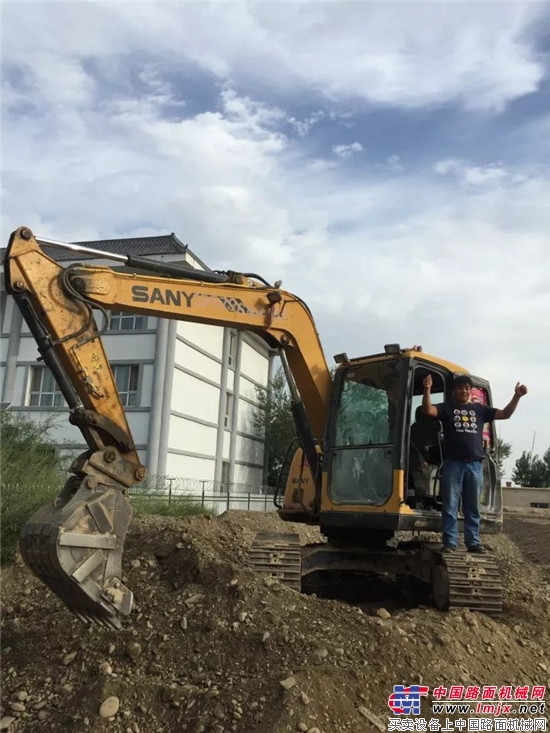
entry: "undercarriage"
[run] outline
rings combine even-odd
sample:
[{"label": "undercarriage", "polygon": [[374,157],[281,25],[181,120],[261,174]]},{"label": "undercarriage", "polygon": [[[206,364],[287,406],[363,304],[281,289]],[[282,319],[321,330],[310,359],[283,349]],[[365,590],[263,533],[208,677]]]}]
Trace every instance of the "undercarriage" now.
[{"label": "undercarriage", "polygon": [[316,576],[328,578],[336,586],[344,575],[355,574],[363,585],[381,577],[397,584],[413,581],[422,584],[436,609],[443,611],[461,608],[493,615],[501,614],[503,607],[503,588],[497,563],[490,555],[469,553],[461,550],[451,553],[441,553],[441,545],[416,540],[399,544],[395,547],[377,545],[352,547],[338,547],[328,543],[318,543],[301,547],[298,534],[290,533],[264,533],[257,535],[249,553],[249,560],[252,567],[262,574],[276,578],[289,587],[299,591],[307,590]]}]

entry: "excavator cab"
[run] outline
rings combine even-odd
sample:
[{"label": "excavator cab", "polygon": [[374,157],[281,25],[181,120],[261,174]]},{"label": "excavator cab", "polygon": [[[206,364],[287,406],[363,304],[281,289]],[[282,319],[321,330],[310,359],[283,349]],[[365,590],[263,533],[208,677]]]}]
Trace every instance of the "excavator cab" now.
[{"label": "excavator cab", "polygon": [[[283,519],[310,522],[315,518],[329,538],[344,533],[348,542],[353,535],[364,544],[367,530],[371,542],[385,541],[399,530],[440,531],[441,513],[439,473],[446,452],[440,420],[423,415],[421,408],[424,378],[430,373],[433,379],[432,404],[450,399],[453,377],[458,373],[466,373],[464,368],[423,353],[420,349],[402,349],[390,344],[388,353],[342,361],[336,371],[325,440],[324,458],[320,475],[315,482],[301,458],[296,457],[289,475],[284,505],[279,509]],[[499,532],[501,525],[501,502],[494,448],[495,438],[492,425],[484,425],[484,482],[481,500],[483,528],[484,532]],[[473,376],[473,398],[491,405],[490,387],[485,380]],[[317,503],[312,489],[317,484]]]},{"label": "excavator cab", "polygon": [[[430,373],[433,379],[432,405],[450,399],[454,375],[466,372],[462,367],[423,353],[420,348],[406,349],[391,344],[384,353],[358,359],[342,359],[335,376],[321,470],[316,477],[311,473],[300,451],[295,456],[288,479],[284,503],[278,512],[284,520],[317,523],[327,541],[323,544],[304,548],[300,560],[300,572],[306,586],[320,573],[331,575],[337,584],[346,573],[356,577],[360,574],[410,576],[430,587],[433,601],[438,609],[467,608],[497,615],[502,609],[503,597],[498,568],[491,556],[475,556],[463,551],[444,556],[438,543],[420,539],[420,532],[439,532],[441,528],[440,470],[445,456],[445,445],[440,421],[422,414],[423,379]],[[481,497],[482,531],[488,533],[500,532],[502,520],[501,496],[494,450],[495,438],[492,425],[485,425],[483,429],[485,451],[483,488]],[[282,578],[291,577],[295,553],[285,556],[280,545],[270,558],[275,558]],[[491,404],[489,384],[473,376],[473,398]]]}]

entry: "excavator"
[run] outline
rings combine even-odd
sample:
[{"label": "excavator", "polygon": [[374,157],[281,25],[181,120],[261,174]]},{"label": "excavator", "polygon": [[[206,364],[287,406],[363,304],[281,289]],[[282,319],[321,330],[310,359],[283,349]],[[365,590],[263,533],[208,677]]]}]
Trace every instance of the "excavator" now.
[{"label": "excavator", "polygon": [[[367,583],[372,574],[413,579],[427,585],[437,609],[467,608],[497,615],[503,608],[503,588],[494,557],[460,552],[442,554],[440,544],[423,533],[440,532],[441,517],[439,470],[443,459],[440,422],[421,413],[422,381],[428,373],[433,377],[433,402],[445,400],[455,374],[467,372],[460,366],[424,353],[421,348],[387,344],[381,353],[359,358],[337,355],[334,373],[328,366],[311,313],[303,300],[253,273],[201,271],[179,264],[110,253],[36,236],[25,226],[11,234],[4,264],[7,291],[13,296],[36,342],[41,359],[51,371],[68,406],[70,422],[79,428],[89,448],[72,462],[70,475],[55,502],[38,510],[23,526],[19,548],[28,567],[84,622],[120,628],[122,618],[132,613],[133,593],[122,582],[123,545],[132,515],[130,488],[146,480],[147,468],[140,462],[101,337],[109,321],[109,310],[243,329],[256,333],[278,352],[288,380],[299,445],[289,469],[284,498],[274,497],[282,521],[318,525],[324,541],[302,548],[293,531],[259,535],[250,549],[250,565],[298,590],[315,574],[356,574]],[[495,533],[501,530],[502,511],[493,428],[484,425],[484,480],[481,501],[483,532]],[[46,254],[42,246],[68,248],[78,254],[116,260],[118,268],[77,263],[64,267]],[[473,376],[475,398],[491,405],[489,382]],[[100,329],[93,312],[103,315]]]}]

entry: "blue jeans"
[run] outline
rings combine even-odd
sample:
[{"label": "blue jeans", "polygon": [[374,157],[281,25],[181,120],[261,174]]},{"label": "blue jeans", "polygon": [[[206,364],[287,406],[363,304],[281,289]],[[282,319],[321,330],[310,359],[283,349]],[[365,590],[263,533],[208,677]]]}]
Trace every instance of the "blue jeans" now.
[{"label": "blue jeans", "polygon": [[462,498],[462,508],[464,519],[464,538],[467,548],[480,544],[480,537],[479,533],[480,523],[479,499],[481,491],[483,479],[482,461],[470,461],[446,459],[443,464],[440,480],[442,503],[442,529],[444,545],[458,546],[458,521],[457,517],[460,499]]}]

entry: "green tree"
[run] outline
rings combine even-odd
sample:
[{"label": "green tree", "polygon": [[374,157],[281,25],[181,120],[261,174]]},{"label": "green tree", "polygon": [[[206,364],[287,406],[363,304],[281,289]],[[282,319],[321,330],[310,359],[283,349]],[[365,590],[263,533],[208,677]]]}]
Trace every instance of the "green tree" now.
[{"label": "green tree", "polygon": [[550,446],[544,454],[542,460],[545,466],[545,474],[546,482],[545,487],[550,487]]},{"label": "green tree", "polygon": [[504,441],[498,436],[496,444],[496,459],[498,470],[499,478],[503,478],[505,473],[504,464],[503,466],[505,460],[510,457],[512,450],[512,445]]},{"label": "green tree", "polygon": [[550,447],[541,458],[537,455],[532,455],[531,452],[524,451],[521,457],[516,461],[514,470],[512,476],[513,480],[521,486],[526,487],[542,488],[550,486]]},{"label": "green tree", "polygon": [[512,475],[512,479],[521,486],[529,486],[531,459],[531,454],[524,450],[521,457],[516,460],[514,469]]},{"label": "green tree", "polygon": [[271,379],[267,388],[256,387],[259,409],[254,418],[254,428],[257,433],[265,437],[267,456],[267,482],[270,487],[275,487],[279,479],[280,472],[288,452],[289,445],[297,437],[295,425],[291,410],[291,400],[287,385],[286,379],[283,369],[279,368]]}]

